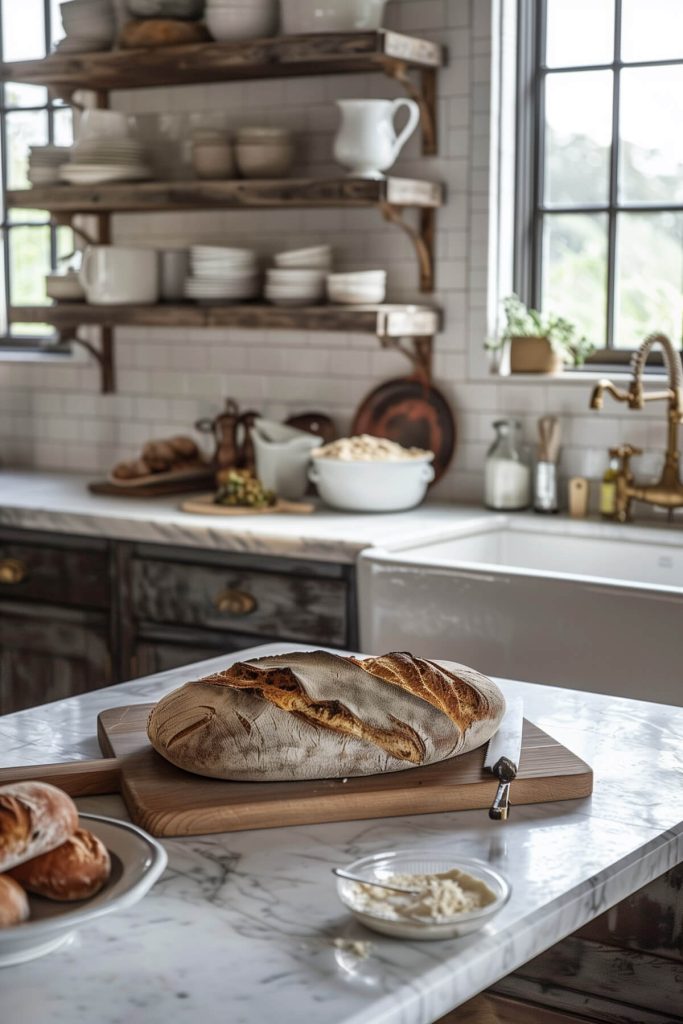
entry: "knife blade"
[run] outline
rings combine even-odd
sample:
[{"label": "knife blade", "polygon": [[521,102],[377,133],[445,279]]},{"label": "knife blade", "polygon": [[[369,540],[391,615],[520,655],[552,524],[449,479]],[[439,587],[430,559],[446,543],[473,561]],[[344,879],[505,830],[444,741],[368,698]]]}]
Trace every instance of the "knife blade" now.
[{"label": "knife blade", "polygon": [[521,753],[523,724],[523,702],[520,697],[506,698],[506,710],[499,728],[489,742],[484,761],[484,769],[495,775],[499,781],[498,789],[488,816],[494,820],[507,820],[509,813],[509,794],[510,784],[517,775]]}]

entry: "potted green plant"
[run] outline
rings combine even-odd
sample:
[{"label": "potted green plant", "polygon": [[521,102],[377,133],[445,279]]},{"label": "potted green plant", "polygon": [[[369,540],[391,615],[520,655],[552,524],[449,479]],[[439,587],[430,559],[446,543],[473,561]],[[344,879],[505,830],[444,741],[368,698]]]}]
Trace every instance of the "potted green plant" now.
[{"label": "potted green plant", "polygon": [[580,366],[594,350],[592,343],[579,333],[575,325],[566,319],[553,313],[542,313],[534,309],[530,309],[514,294],[504,299],[505,327],[500,339],[492,347],[501,347],[510,343],[510,373],[537,373],[556,374],[562,372],[564,365]]}]

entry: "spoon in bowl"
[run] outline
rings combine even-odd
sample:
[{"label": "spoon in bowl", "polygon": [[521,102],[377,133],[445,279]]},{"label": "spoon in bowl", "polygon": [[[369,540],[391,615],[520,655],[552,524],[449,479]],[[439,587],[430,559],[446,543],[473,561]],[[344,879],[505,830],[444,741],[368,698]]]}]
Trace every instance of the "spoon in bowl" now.
[{"label": "spoon in bowl", "polygon": [[365,885],[382,888],[394,892],[410,895],[421,895],[422,890],[400,887],[372,880],[373,881],[353,875],[343,869],[337,868],[332,868],[332,873],[336,876],[351,881]]}]

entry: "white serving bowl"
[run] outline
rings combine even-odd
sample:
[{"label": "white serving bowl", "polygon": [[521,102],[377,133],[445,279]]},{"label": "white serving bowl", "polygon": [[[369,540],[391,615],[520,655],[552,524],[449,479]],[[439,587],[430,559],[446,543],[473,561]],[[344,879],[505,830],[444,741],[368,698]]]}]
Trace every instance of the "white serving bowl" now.
[{"label": "white serving bowl", "polygon": [[382,853],[362,858],[346,866],[345,870],[370,883],[386,881],[392,874],[429,874],[445,872],[456,868],[481,881],[494,893],[495,899],[487,905],[476,910],[461,913],[445,919],[434,920],[399,919],[355,908],[353,898],[353,882],[337,878],[337,892],[342,903],[366,927],[386,935],[414,940],[435,940],[459,937],[475,932],[490,922],[506,904],[511,892],[510,884],[501,874],[482,861],[470,858],[450,857],[437,852],[432,854],[410,849],[409,851]]},{"label": "white serving bowl", "polygon": [[282,31],[284,35],[329,32],[375,31],[381,27],[384,10],[387,0],[281,0],[281,9]]},{"label": "white serving bowl", "polygon": [[426,452],[425,456],[393,461],[352,461],[313,456],[312,464],[309,470],[309,478],[316,486],[322,500],[330,507],[345,511],[364,512],[384,512],[405,510],[415,507],[421,503],[435,474],[432,466],[433,454]]},{"label": "white serving bowl", "polygon": [[331,282],[327,280],[327,298],[332,303],[355,305],[373,305],[382,303],[386,295],[386,284],[380,283],[365,286],[347,285]]},{"label": "white serving bowl", "polygon": [[329,271],[332,265],[332,250],[329,244],[295,250],[286,251],[274,255],[273,260],[276,267],[283,268],[318,269]]},{"label": "white serving bowl", "polygon": [[267,37],[274,35],[277,29],[277,8],[275,0],[250,0],[244,3],[211,3],[206,7],[205,21],[211,36],[218,41],[226,41]]}]

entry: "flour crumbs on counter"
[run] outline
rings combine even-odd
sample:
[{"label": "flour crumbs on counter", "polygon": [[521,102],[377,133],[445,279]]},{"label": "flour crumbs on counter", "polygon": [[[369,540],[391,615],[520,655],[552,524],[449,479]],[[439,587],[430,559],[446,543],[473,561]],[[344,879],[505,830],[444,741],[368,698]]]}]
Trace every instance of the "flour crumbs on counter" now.
[{"label": "flour crumbs on counter", "polygon": [[347,939],[342,937],[338,937],[333,939],[332,943],[335,948],[343,952],[351,954],[359,960],[365,960],[369,958],[374,948],[374,944],[366,940],[361,940]]}]

